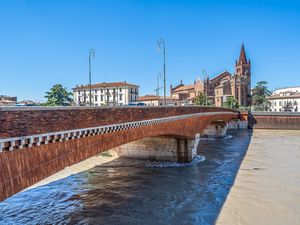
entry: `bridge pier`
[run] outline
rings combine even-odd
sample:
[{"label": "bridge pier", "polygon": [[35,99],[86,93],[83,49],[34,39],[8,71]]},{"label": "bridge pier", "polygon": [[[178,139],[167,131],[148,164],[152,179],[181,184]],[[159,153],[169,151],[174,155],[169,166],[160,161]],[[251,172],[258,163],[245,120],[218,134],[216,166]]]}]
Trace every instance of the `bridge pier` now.
[{"label": "bridge pier", "polygon": [[246,120],[243,121],[239,119],[235,119],[228,122],[228,129],[247,129],[248,127],[248,121]]},{"label": "bridge pier", "polygon": [[183,163],[187,163],[192,161],[196,155],[197,152],[196,149],[198,142],[191,138],[165,137],[149,137],[151,138],[146,138],[126,144],[111,149],[116,152],[118,156],[122,157],[131,158],[151,160],[160,161],[171,161]]},{"label": "bridge pier", "polygon": [[221,138],[225,136],[228,129],[247,129],[248,127],[248,121],[243,121],[239,119],[235,119],[228,122],[229,123],[222,121],[214,121],[206,127],[206,128],[201,135],[201,137],[208,137]]},{"label": "bridge pier", "polygon": [[228,125],[226,122],[220,121],[215,121],[206,127],[206,128],[201,135],[201,137],[209,137],[220,138],[225,136],[227,131]]}]

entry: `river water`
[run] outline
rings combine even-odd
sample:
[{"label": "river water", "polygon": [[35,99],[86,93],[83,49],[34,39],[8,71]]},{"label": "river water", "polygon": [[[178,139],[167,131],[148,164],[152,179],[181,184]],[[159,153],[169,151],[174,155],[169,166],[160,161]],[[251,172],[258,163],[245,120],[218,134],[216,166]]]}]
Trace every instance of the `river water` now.
[{"label": "river water", "polygon": [[159,167],[146,161],[119,158],[88,170],[67,177],[20,193],[0,203],[0,224],[95,224],[128,225],[132,224],[136,225],[145,224],[153,225],[168,224],[176,225],[193,224],[214,224],[218,216],[233,183],[241,163],[247,151],[252,135],[252,130],[244,130],[240,131],[228,131],[232,138],[212,140],[201,140],[198,149],[198,154],[205,157],[203,161],[187,166]]}]

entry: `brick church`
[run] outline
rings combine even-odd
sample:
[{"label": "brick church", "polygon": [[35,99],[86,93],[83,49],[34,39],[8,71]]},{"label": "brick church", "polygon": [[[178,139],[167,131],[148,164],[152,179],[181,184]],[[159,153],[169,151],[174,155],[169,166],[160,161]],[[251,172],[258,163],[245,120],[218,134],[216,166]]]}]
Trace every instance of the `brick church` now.
[{"label": "brick church", "polygon": [[231,74],[227,71],[223,72],[212,79],[207,78],[203,80],[203,81],[199,79],[194,82],[194,84],[189,85],[185,85],[181,82],[180,84],[175,87],[171,87],[171,96],[179,98],[183,103],[188,104],[193,104],[196,97],[198,95],[201,93],[206,93],[208,98],[215,106],[222,107],[228,96],[233,96],[237,101],[240,106],[249,106],[251,103],[251,64],[250,59],[247,59],[245,51],[244,45],[242,45],[240,55],[238,60],[236,60],[235,67],[235,73]]}]

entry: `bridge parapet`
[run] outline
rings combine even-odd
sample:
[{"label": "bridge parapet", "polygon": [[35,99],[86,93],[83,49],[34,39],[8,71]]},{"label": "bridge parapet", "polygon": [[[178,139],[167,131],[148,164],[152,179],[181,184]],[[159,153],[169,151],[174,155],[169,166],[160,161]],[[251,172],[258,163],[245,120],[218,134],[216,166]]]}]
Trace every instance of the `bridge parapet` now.
[{"label": "bridge parapet", "polygon": [[107,125],[124,123],[168,117],[207,112],[233,112],[237,113],[238,111],[223,108],[211,107],[184,106],[176,107],[172,106],[164,107],[127,107],[122,107],[4,107],[0,108],[0,138],[18,137],[32,135],[55,132],[66,130],[82,129],[90,127],[103,126]]},{"label": "bridge parapet", "polygon": [[0,139],[0,152],[8,150],[9,151],[43,145],[51,143],[60,142],[75,139],[115,132],[154,125],[175,121],[182,120],[188,118],[199,117],[203,116],[216,115],[231,114],[236,115],[236,112],[207,112],[205,113],[199,113],[183,115],[170,117],[160,118],[148,120],[138,121],[125,123],[115,124],[103,126],[93,127],[81,129],[68,130],[64,131],[39,134],[17,137]]}]

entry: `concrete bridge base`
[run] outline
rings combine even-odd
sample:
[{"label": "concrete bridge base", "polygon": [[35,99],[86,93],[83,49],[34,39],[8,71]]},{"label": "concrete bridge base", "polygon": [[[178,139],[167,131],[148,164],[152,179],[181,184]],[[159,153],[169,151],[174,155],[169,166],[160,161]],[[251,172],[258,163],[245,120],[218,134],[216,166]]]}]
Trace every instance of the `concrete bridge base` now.
[{"label": "concrete bridge base", "polygon": [[191,162],[197,154],[196,148],[198,144],[197,137],[196,140],[189,138],[165,137],[149,137],[151,138],[146,138],[126,144],[117,147],[112,149],[116,152],[118,156],[122,157],[131,158],[151,160],[162,161],[173,161],[183,163]]},{"label": "concrete bridge base", "polygon": [[220,122],[216,121],[207,126],[206,128],[201,135],[201,137],[208,137],[221,138],[225,136],[226,136],[227,128],[228,128],[228,124],[224,122]]},{"label": "concrete bridge base", "polygon": [[228,129],[247,129],[248,127],[248,121],[246,120],[243,121],[238,119],[234,119],[236,120],[232,120],[228,122]]},{"label": "concrete bridge base", "polygon": [[215,121],[208,125],[201,135],[201,137],[208,137],[221,138],[226,136],[226,133],[228,129],[247,129],[248,127],[248,121],[242,121],[238,119],[234,120],[232,120],[227,123],[223,121]]}]

